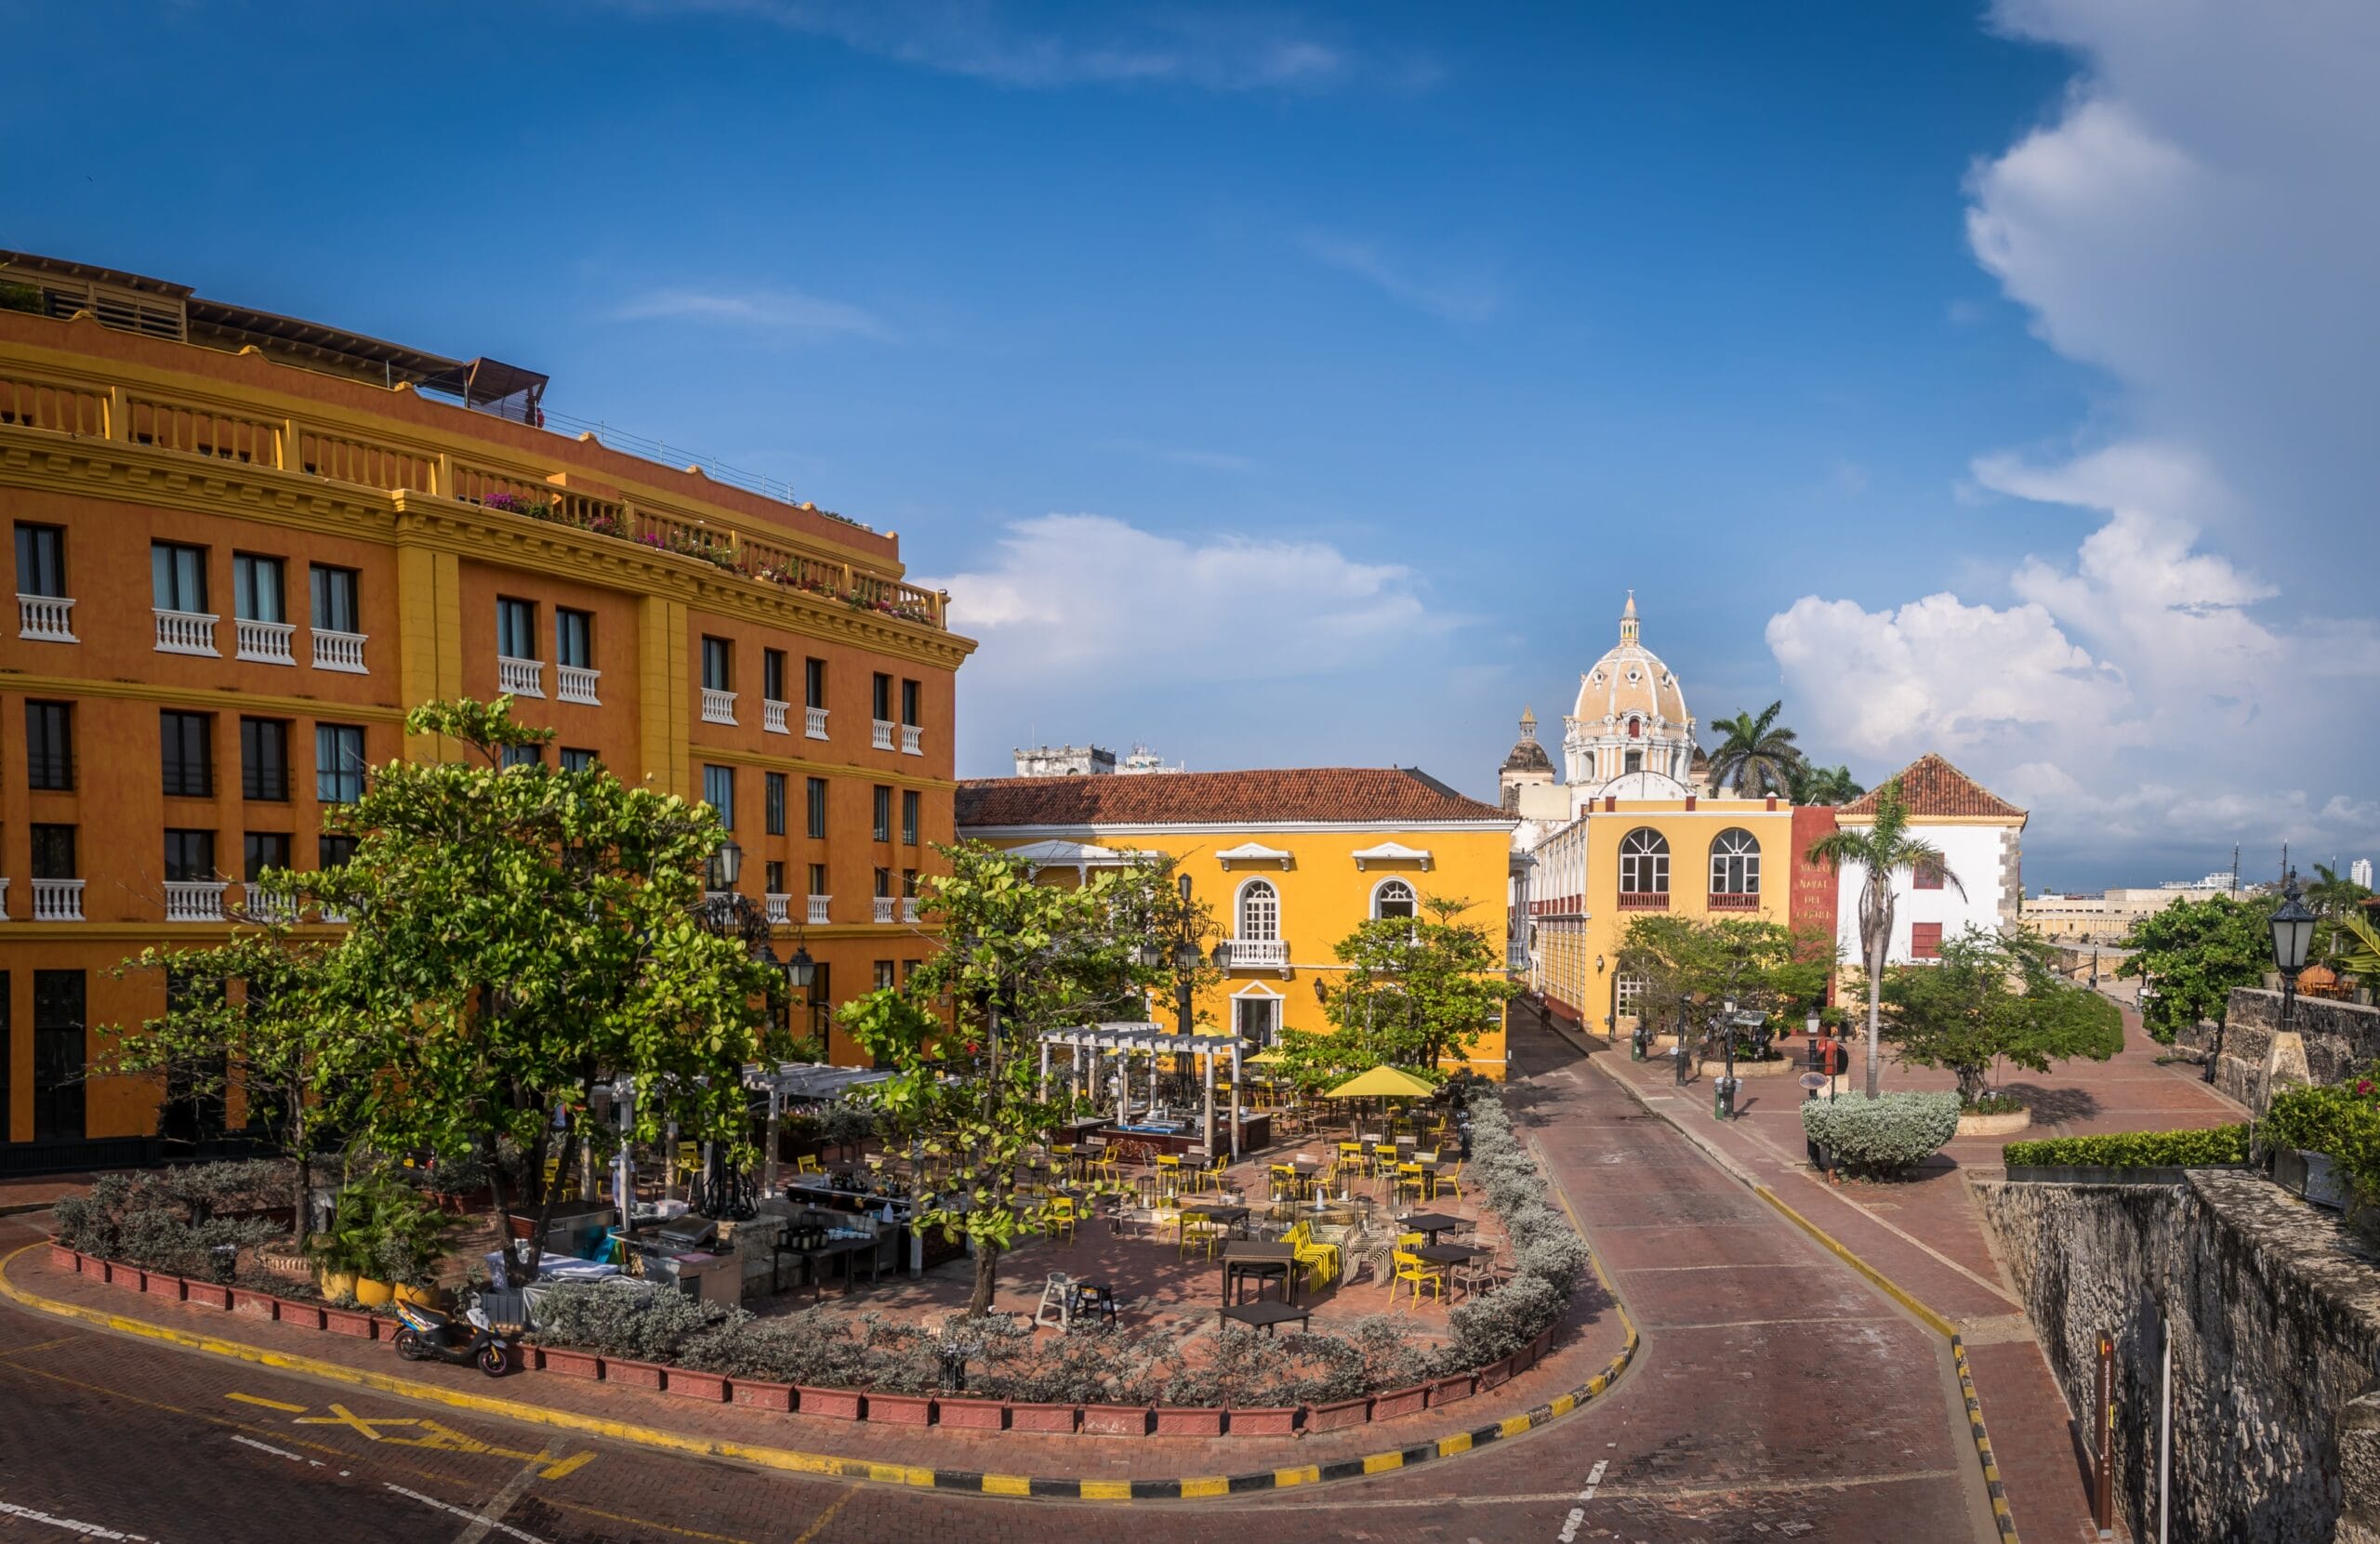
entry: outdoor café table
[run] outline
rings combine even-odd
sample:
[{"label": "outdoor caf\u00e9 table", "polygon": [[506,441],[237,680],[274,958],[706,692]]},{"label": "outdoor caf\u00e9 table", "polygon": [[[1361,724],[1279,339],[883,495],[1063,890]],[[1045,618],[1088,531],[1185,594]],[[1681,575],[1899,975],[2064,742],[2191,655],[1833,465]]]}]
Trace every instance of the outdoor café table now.
[{"label": "outdoor caf\u00e9 table", "polygon": [[1450,1266],[1491,1251],[1487,1246],[1458,1244],[1426,1244],[1408,1252],[1421,1260],[1443,1266]]},{"label": "outdoor caf\u00e9 table", "polygon": [[805,1249],[788,1251],[802,1260],[815,1296],[821,1283],[819,1266],[825,1261],[839,1256],[843,1257],[842,1273],[846,1292],[853,1284],[856,1255],[865,1250],[871,1268],[871,1286],[880,1283],[881,1252],[878,1247],[879,1239],[872,1235],[866,1237],[828,1237],[820,1245]]},{"label": "outdoor caf\u00e9 table", "polygon": [[1461,1217],[1427,1212],[1422,1212],[1397,1219],[1396,1223],[1401,1231],[1423,1233],[1428,1243],[1435,1246],[1439,1233],[1472,1226],[1471,1221]]},{"label": "outdoor caf\u00e9 table", "polygon": [[1217,1203],[1190,1205],[1180,1208],[1183,1218],[1203,1218],[1220,1224],[1228,1229],[1243,1229],[1251,1214],[1250,1207],[1238,1205]]},{"label": "outdoor caf\u00e9 table", "polygon": [[1225,1304],[1232,1303],[1236,1285],[1250,1275],[1257,1278],[1259,1301],[1263,1300],[1263,1281],[1276,1276],[1282,1281],[1284,1300],[1293,1300],[1295,1289],[1295,1247],[1287,1243],[1236,1241],[1226,1243],[1222,1256],[1223,1289]]},{"label": "outdoor caf\u00e9 table", "polygon": [[1222,1319],[1241,1324],[1253,1330],[1260,1329],[1269,1335],[1276,1334],[1277,1325],[1294,1320],[1300,1323],[1302,1331],[1310,1329],[1311,1310],[1284,1302],[1261,1299],[1250,1304],[1225,1306],[1219,1311]]}]

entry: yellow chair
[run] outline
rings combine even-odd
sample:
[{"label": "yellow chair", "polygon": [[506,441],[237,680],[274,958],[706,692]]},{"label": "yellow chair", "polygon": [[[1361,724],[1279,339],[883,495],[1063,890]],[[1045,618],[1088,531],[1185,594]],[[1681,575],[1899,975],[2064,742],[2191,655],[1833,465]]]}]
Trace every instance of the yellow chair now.
[{"label": "yellow chair", "polygon": [[1338,1273],[1338,1250],[1335,1245],[1313,1241],[1310,1221],[1300,1221],[1285,1234],[1283,1241],[1291,1245],[1297,1266],[1309,1271],[1309,1287],[1317,1289],[1332,1281]]},{"label": "yellow chair", "polygon": [[1422,1287],[1426,1284],[1442,1305],[1445,1300],[1445,1270],[1441,1266],[1421,1260],[1419,1256],[1400,1247],[1393,1253],[1395,1273],[1390,1285],[1390,1295],[1393,1303],[1397,1283],[1407,1283],[1411,1286],[1413,1301],[1418,1302]]},{"label": "yellow chair", "polygon": [[1211,1194],[1220,1195],[1227,1191],[1227,1162],[1223,1155],[1218,1154],[1212,1157],[1210,1167],[1194,1171],[1195,1193],[1201,1194]]},{"label": "yellow chair", "polygon": [[1159,1194],[1177,1197],[1181,1193],[1183,1163],[1179,1155],[1159,1155],[1155,1157],[1155,1172]]},{"label": "yellow chair", "polygon": [[1400,1196],[1409,1192],[1417,1203],[1429,1199],[1429,1176],[1419,1163],[1400,1163],[1395,1168],[1395,1190]]},{"label": "yellow chair", "polygon": [[1207,1258],[1212,1259],[1216,1246],[1223,1236],[1224,1230],[1221,1223],[1207,1219],[1183,1216],[1180,1221],[1179,1233],[1178,1257],[1186,1253],[1187,1248],[1194,1240],[1202,1243]]},{"label": "yellow chair", "polygon": [[1356,1177],[1362,1177],[1368,1173],[1368,1155],[1361,1142],[1349,1141],[1338,1143],[1341,1168],[1352,1171]]},{"label": "yellow chair", "polygon": [[1393,1143],[1376,1144],[1371,1151],[1375,1171],[1384,1175],[1394,1172],[1395,1167],[1403,1160],[1403,1155]]},{"label": "yellow chair", "polygon": [[1287,1164],[1269,1164],[1267,1168],[1268,1185],[1272,1197],[1276,1200],[1298,1198],[1298,1177],[1294,1168]]},{"label": "yellow chair", "polygon": [[1075,1241],[1078,1218],[1073,1198],[1065,1196],[1056,1196],[1050,1201],[1048,1213],[1049,1232],[1054,1236],[1062,1231],[1069,1244]]},{"label": "yellow chair", "polygon": [[675,1165],[681,1180],[690,1181],[701,1172],[702,1167],[698,1143],[681,1142],[676,1145]]},{"label": "yellow chair", "polygon": [[1442,1164],[1435,1178],[1433,1189],[1433,1199],[1439,1191],[1450,1191],[1457,1199],[1462,1199],[1461,1180],[1463,1164],[1461,1160],[1458,1159],[1447,1164]]},{"label": "yellow chair", "polygon": [[823,1175],[824,1171],[819,1158],[814,1155],[804,1155],[796,1159],[796,1174]]}]

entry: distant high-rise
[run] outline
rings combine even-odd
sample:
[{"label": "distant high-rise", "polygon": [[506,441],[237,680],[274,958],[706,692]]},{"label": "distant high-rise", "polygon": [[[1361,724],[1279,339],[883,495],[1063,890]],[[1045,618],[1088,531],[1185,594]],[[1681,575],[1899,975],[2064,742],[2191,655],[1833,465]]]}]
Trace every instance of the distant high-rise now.
[{"label": "distant high-rise", "polygon": [[2373,867],[2372,860],[2365,858],[2353,860],[2349,869],[2349,877],[2352,882],[2368,890],[2373,886]]}]

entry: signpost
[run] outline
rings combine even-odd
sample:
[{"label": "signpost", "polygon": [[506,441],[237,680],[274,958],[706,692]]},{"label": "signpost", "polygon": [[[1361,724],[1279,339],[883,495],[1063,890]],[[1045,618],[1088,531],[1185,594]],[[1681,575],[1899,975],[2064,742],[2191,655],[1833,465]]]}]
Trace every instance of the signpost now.
[{"label": "signpost", "polygon": [[2097,1338],[2096,1426],[2093,1484],[2094,1520],[2102,1539],[2112,1538],[2112,1504],[2114,1411],[2114,1347],[2110,1337],[2103,1332]]}]

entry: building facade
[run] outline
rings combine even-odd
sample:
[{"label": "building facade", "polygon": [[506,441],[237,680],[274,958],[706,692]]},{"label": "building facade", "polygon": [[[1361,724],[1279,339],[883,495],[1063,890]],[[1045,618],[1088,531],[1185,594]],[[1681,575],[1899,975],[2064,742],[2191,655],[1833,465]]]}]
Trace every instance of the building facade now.
[{"label": "building facade", "polygon": [[[820,963],[812,1023],[924,953],[911,898],[952,829],[954,673],[973,644],[946,630],[944,596],[906,585],[897,539],[855,522],[539,428],[543,377],[490,362],[448,360],[337,329],[216,302],[141,276],[5,254],[7,309],[0,309],[0,511],[12,532],[20,615],[0,641],[0,1169],[123,1161],[124,1141],[204,1121],[145,1084],[99,1076],[102,1025],[133,1028],[165,1006],[163,982],[109,972],[145,945],[201,944],[224,936],[245,881],[266,868],[339,862],[337,841],[318,835],[324,807],[359,798],[368,767],[450,748],[403,732],[405,710],[431,698],[511,696],[522,719],[557,732],[549,754],[718,806],[746,853],[742,884]],[[830,1055],[858,1057],[837,1034]]]},{"label": "building facade", "polygon": [[[1229,964],[1225,981],[1193,1004],[1199,1023],[1230,1028],[1255,1048],[1274,1043],[1285,1030],[1317,1033],[1329,1028],[1315,987],[1344,968],[1335,945],[1369,917],[1415,916],[1427,896],[1466,901],[1463,916],[1501,941],[1513,821],[1504,812],[1468,798],[1415,771],[1391,768],[1183,772],[1161,776],[1019,778],[962,782],[957,798],[959,834],[1019,852],[1046,875],[1082,877],[1155,852],[1173,857],[1216,916]],[[1501,1023],[1474,1047],[1469,1064],[1477,1073],[1501,1079],[1507,1062]]]},{"label": "building facade", "polygon": [[[2020,837],[2029,814],[1986,789],[1938,755],[1928,753],[1896,774],[1913,834],[1933,844],[1943,855],[1941,870],[1893,876],[1894,920],[1886,963],[1902,964],[1937,957],[1940,942],[1971,927],[1995,932],[2017,928],[2023,910]],[[1847,965],[1862,961],[1859,912],[1867,871],[1851,864],[1839,876],[1838,941]],[[1880,792],[1875,790],[1834,812],[1844,829],[1873,825]]]}]

